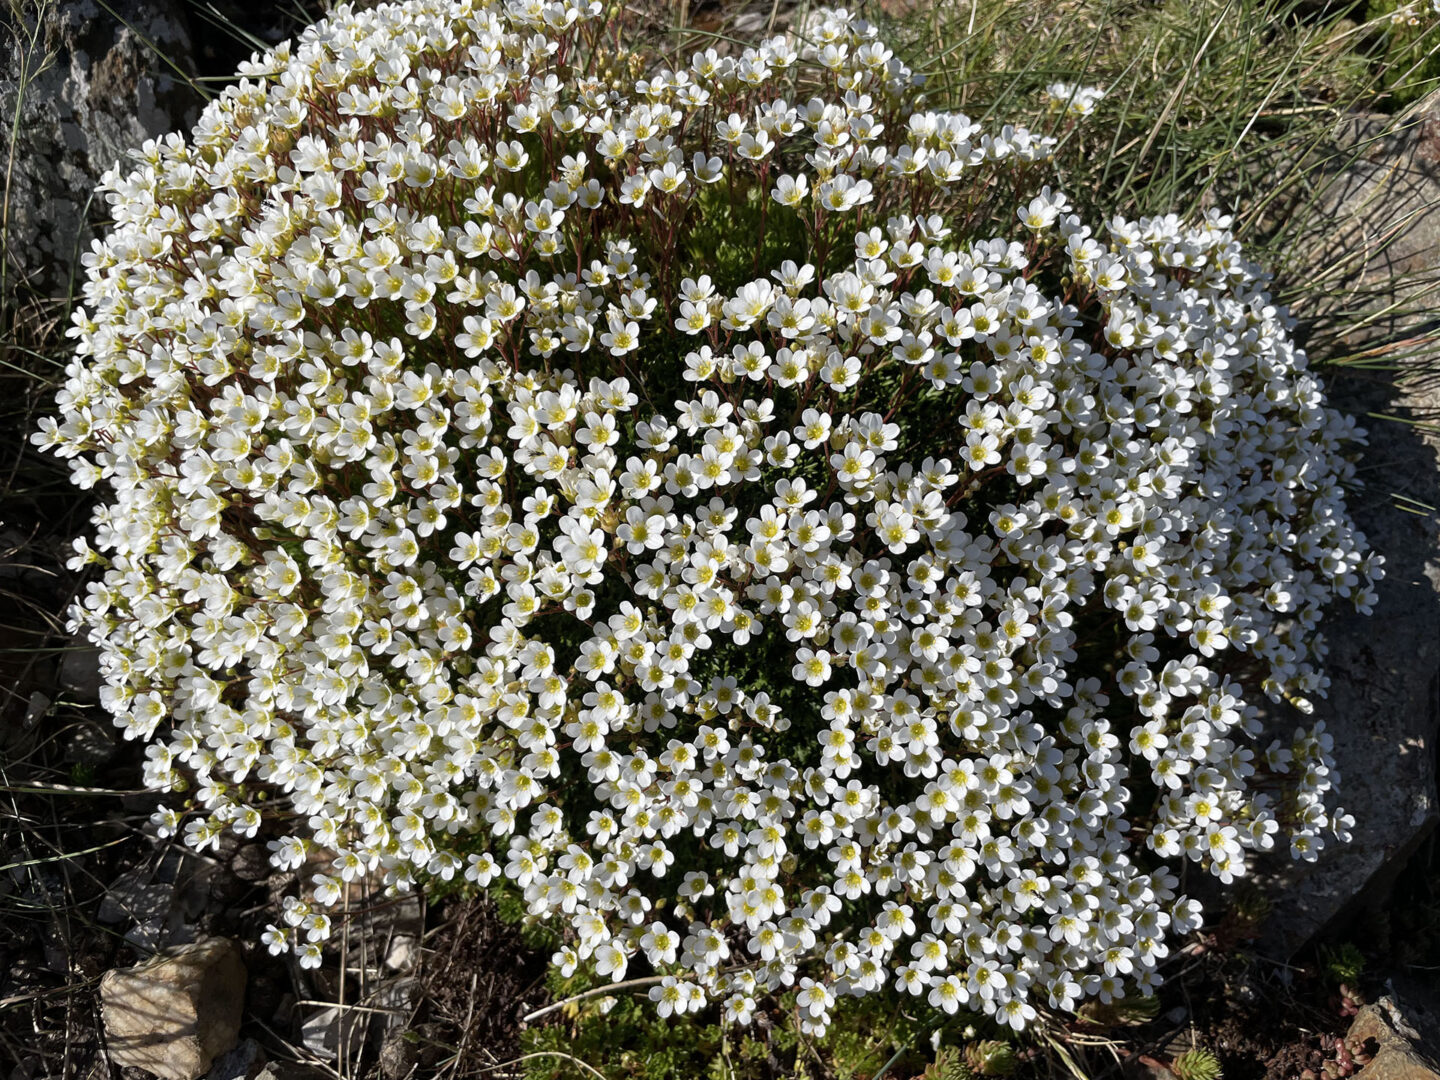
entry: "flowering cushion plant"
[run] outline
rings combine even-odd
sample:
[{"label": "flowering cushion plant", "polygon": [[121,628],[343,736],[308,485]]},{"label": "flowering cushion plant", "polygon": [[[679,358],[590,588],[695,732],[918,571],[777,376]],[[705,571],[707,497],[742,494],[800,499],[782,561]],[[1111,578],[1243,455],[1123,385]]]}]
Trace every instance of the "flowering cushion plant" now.
[{"label": "flowering cushion plant", "polygon": [[[1321,723],[1264,745],[1257,694],[1305,706],[1323,688],[1317,620],[1336,596],[1367,609],[1380,568],[1344,509],[1350,422],[1333,412],[1221,214],[1088,224],[1044,178],[1052,139],[924,108],[917,81],[862,20],[837,9],[732,57],[700,52],[681,70],[640,64],[587,0],[417,0],[334,15],[248,65],[190,135],[150,142],[104,181],[115,227],[92,247],[68,379],[37,442],[70,458],[76,483],[111,489],[74,561],[102,568],[73,617],[103,650],[104,701],[127,737],[147,743],[146,783],[190,796],[156,820],[200,849],[269,824],[274,864],[313,876],[266,939],[316,965],[346,882],[373,876],[400,890],[425,877],[510,880],[535,914],[564,924],[561,969],[661,976],[649,992],[665,1015],[720,1002],[726,1019],[747,1022],[763,995],[798,982],[801,1023],[823,1031],[836,996],[894,988],[1022,1028],[1041,1009],[1152,989],[1170,935],[1200,921],[1173,870],[1189,861],[1228,881],[1277,842],[1310,859],[1349,819],[1325,801],[1337,777]],[[1101,100],[1095,89],[1054,85],[1047,96],[1073,122]]]}]

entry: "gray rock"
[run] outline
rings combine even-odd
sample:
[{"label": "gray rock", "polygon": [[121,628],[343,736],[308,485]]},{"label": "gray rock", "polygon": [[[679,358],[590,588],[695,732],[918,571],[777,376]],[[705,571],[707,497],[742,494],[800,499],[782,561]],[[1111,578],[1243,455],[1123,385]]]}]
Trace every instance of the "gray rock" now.
[{"label": "gray rock", "polygon": [[407,973],[413,970],[419,958],[419,943],[417,938],[407,934],[394,936],[389,944],[384,957],[384,966],[389,972]]},{"label": "gray rock", "polygon": [[405,1029],[418,981],[413,978],[387,980],[360,1003],[359,1007],[333,1005],[314,1010],[302,1024],[302,1040],[307,1049],[324,1061],[336,1061],[343,1053],[346,1064],[354,1063],[372,1032],[377,1032],[380,1039]]},{"label": "gray rock", "polygon": [[372,888],[368,895],[362,895],[354,905],[357,909],[354,926],[376,940],[383,940],[392,935],[404,935],[417,937],[423,933],[424,921],[422,906],[417,895],[409,893],[394,897],[384,897],[379,890]]},{"label": "gray rock", "polygon": [[367,1006],[383,1017],[386,1031],[403,1030],[408,1026],[405,1021],[409,1018],[419,983],[415,977],[403,977],[384,981],[375,992],[366,999]]},{"label": "gray rock", "polygon": [[175,881],[160,880],[150,868],[143,867],[120,874],[108,887],[96,916],[101,922],[126,926],[124,940],[143,954],[153,953],[167,940],[166,931],[174,903]]},{"label": "gray rock", "polygon": [[141,955],[150,955],[170,942],[166,918],[159,916],[148,916],[135,923],[125,932],[123,940]]},{"label": "gray rock", "polygon": [[18,710],[7,710],[0,714],[0,754],[4,754],[8,760],[21,761],[33,750],[37,742],[42,720],[50,713],[53,704],[50,698],[40,690],[34,690],[28,696],[23,713]]},{"label": "gray rock", "polygon": [[166,1080],[195,1080],[209,1070],[216,1057],[236,1046],[247,974],[237,945],[225,938],[211,938],[170,950],[134,968],[109,970],[101,980],[100,991],[108,1054],[113,1065],[138,1067]]},{"label": "gray rock", "polygon": [[271,874],[272,870],[267,849],[263,843],[251,842],[240,847],[231,858],[229,865],[231,872],[242,881],[248,883],[258,883],[266,880]]},{"label": "gray rock", "polygon": [[64,738],[63,760],[68,764],[93,767],[106,764],[114,757],[118,749],[113,727],[93,720],[83,720],[71,726],[66,732]]},{"label": "gray rock", "polygon": [[[1435,763],[1440,714],[1440,437],[1413,424],[1440,418],[1440,375],[1432,364],[1394,373],[1372,365],[1332,364],[1321,369],[1332,405],[1358,416],[1370,435],[1357,469],[1366,490],[1350,497],[1351,512],[1387,565],[1373,618],[1345,612],[1327,620],[1329,696],[1315,708],[1332,733],[1341,780],[1338,800],[1357,819],[1352,844],[1328,846],[1317,863],[1287,869],[1265,936],[1266,952],[1288,957],[1331,923],[1384,904],[1394,877],[1438,820]],[[1296,244],[1314,274],[1328,274],[1330,301],[1299,312],[1312,361],[1351,357],[1368,350],[1394,350],[1437,329],[1433,300],[1420,293],[1440,272],[1440,94],[1400,117],[1353,117],[1337,132],[1339,170],[1320,183],[1317,235]]]},{"label": "gray rock", "polygon": [[364,1012],[351,1008],[342,1008],[337,1005],[316,1009],[308,1015],[301,1025],[301,1040],[306,1049],[323,1061],[334,1062],[343,1057],[347,1065],[354,1063],[363,1047],[369,1025],[369,1016]]},{"label": "gray rock", "polygon": [[406,1038],[405,1032],[396,1032],[387,1036],[382,1043],[378,1057],[379,1069],[385,1080],[400,1080],[411,1073],[418,1064],[418,1049],[413,1040]]},{"label": "gray rock", "polygon": [[173,884],[177,884],[193,873],[197,864],[204,861],[192,851],[177,843],[172,843],[166,847],[154,872],[156,880]]},{"label": "gray rock", "polygon": [[102,683],[99,661],[101,652],[97,647],[79,646],[65,650],[61,655],[58,667],[58,681],[67,698],[83,704],[94,704],[99,702]]},{"label": "gray rock", "polygon": [[5,255],[9,282],[23,281],[41,297],[65,297],[77,256],[88,248],[89,224],[105,218],[106,206],[92,197],[97,179],[129,150],[151,137],[194,124],[201,98],[192,88],[191,41],[181,6],[173,0],[113,0],[104,7],[94,0],[69,0],[61,4],[18,7],[20,26],[0,74],[0,104],[9,130],[19,97],[19,128],[10,187]]},{"label": "gray rock", "polygon": [[33,691],[29,698],[22,725],[27,730],[34,727],[47,715],[53,704],[52,700],[47,695],[40,691]]},{"label": "gray rock", "polygon": [[254,1080],[266,1065],[265,1054],[254,1038],[244,1038],[232,1049],[217,1058],[206,1075],[206,1080]]},{"label": "gray rock", "polygon": [[[1315,213],[1305,215],[1315,223],[1308,233],[1294,237],[1292,260],[1309,267],[1335,285],[1329,311],[1323,305],[1306,315],[1319,329],[1343,330],[1346,343],[1352,346],[1385,343],[1418,328],[1416,320],[1399,311],[1376,315],[1437,270],[1436,244],[1440,242],[1440,172],[1440,94],[1431,94],[1397,116],[1357,114],[1348,117],[1336,130],[1332,157],[1322,168],[1315,185]],[[1353,298],[1369,299],[1366,319],[1354,318]]]}]

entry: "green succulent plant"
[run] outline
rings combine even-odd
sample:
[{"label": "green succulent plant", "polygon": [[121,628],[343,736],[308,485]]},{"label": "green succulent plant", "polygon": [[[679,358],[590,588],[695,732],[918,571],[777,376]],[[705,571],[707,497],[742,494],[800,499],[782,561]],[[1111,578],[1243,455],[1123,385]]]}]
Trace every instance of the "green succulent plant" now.
[{"label": "green succulent plant", "polygon": [[975,1080],[980,1077],[1003,1077],[1011,1075],[1020,1063],[1014,1045],[1003,1040],[990,1039],[971,1042],[960,1048],[941,1048],[934,1060],[921,1075],[920,1080]]},{"label": "green succulent plant", "polygon": [[1353,984],[1359,980],[1365,969],[1365,957],[1359,948],[1352,942],[1347,941],[1336,946],[1322,946],[1320,952],[1323,973],[1328,980],[1337,984]]},{"label": "green succulent plant", "polygon": [[1171,1063],[1171,1070],[1179,1080],[1222,1080],[1222,1066],[1217,1056],[1207,1048],[1197,1046],[1177,1056]]}]

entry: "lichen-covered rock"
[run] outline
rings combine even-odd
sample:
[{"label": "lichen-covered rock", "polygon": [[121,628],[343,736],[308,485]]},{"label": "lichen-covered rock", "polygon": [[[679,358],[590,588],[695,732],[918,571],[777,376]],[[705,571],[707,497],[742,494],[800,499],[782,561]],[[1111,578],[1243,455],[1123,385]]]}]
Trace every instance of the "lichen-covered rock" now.
[{"label": "lichen-covered rock", "polygon": [[1403,1006],[1391,997],[1382,997],[1376,1004],[1364,1006],[1357,1015],[1344,1041],[1351,1054],[1367,1053],[1370,1060],[1357,1075],[1355,1080],[1440,1080],[1440,1069],[1425,1043],[1425,1039],[1419,1028],[1419,1017],[1411,1014],[1412,1006]]},{"label": "lichen-covered rock", "polygon": [[102,979],[100,989],[108,1052],[112,1065],[138,1067],[166,1080],[194,1080],[206,1073],[216,1058],[235,1046],[239,1030],[247,974],[237,945],[225,938],[211,938],[169,950],[134,968],[110,970]]},{"label": "lichen-covered rock", "polygon": [[10,180],[4,254],[10,288],[17,284],[42,297],[65,297],[78,254],[88,249],[88,223],[105,217],[103,201],[90,199],[100,176],[129,150],[150,138],[191,124],[202,100],[191,84],[191,38],[183,10],[172,0],[114,0],[103,8],[96,0],[70,0],[59,5],[20,4],[19,26],[0,72],[0,105],[8,128],[20,97],[19,125]]}]

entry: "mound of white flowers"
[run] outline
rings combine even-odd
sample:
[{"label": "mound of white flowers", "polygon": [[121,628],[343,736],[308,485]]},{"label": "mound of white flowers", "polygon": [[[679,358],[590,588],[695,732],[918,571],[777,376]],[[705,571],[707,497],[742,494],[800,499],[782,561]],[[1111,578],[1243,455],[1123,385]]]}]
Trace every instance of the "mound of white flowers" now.
[{"label": "mound of white flowers", "polygon": [[[156,820],[202,850],[228,830],[271,838],[274,863],[308,879],[266,938],[317,965],[347,882],[504,877],[565,934],[556,963],[614,979],[649,975],[662,1014],[722,1003],[725,1018],[746,1022],[765,995],[795,984],[806,1030],[823,1031],[836,997],[894,988],[1022,1028],[1037,1012],[1152,988],[1170,935],[1200,923],[1174,872],[1186,859],[1228,881],[1277,842],[1308,859],[1349,820],[1324,800],[1337,779],[1320,724],[1270,743],[1253,704],[1262,693],[1300,705],[1323,689],[1317,621],[1336,596],[1368,608],[1380,569],[1344,510],[1349,422],[1333,412],[1221,215],[1087,224],[1044,179],[1054,140],[923,108],[915,80],[865,23],[840,9],[729,58],[699,52],[683,71],[639,62],[590,0],[417,0],[333,16],[248,66],[191,133],[150,143],[104,181],[114,227],[91,251],[68,380],[37,442],[70,459],[76,484],[109,486],[75,562],[101,568],[72,617],[103,650],[104,702],[128,738],[146,742],[148,784],[186,795]],[[1054,86],[1060,124],[1095,109],[1096,89]]]}]

